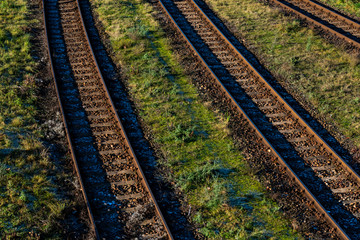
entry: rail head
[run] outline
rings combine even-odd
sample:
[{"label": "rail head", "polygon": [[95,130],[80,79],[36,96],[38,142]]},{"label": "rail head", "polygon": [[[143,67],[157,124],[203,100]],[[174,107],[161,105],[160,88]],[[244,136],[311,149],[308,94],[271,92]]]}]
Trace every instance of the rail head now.
[{"label": "rail head", "polygon": [[[260,130],[234,98],[229,92],[198,51],[186,35],[182,30],[170,13],[163,2],[163,0],[159,0],[159,1],[167,16],[168,16],[189,45],[199,58],[201,62],[209,71],[212,76],[220,87],[223,92],[229,97],[232,103],[245,118],[249,122],[250,126],[254,129],[256,134],[261,138],[265,145],[269,147],[270,150],[279,161],[291,178],[299,185],[303,192],[314,206],[322,215],[326,220],[337,232],[340,238],[345,240],[349,240],[350,238],[341,227],[330,215],[322,205],[315,197],[286,162],[282,156],[277,151],[270,142],[263,134]],[[191,1],[197,5],[193,0],[189,0]],[[202,12],[201,8],[198,9]],[[205,16],[207,14],[203,13]]]}]

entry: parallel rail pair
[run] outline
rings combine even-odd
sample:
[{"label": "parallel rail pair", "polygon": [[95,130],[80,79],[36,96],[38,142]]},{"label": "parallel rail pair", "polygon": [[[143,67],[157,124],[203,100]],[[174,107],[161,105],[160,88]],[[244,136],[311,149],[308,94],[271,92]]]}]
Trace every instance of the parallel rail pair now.
[{"label": "parallel rail pair", "polygon": [[272,152],[276,157],[285,170],[299,187],[311,204],[319,213],[319,218],[324,218],[341,239],[360,239],[359,219],[360,215],[360,177],[338,153],[333,150],[293,108],[275,89],[268,81],[268,77],[264,76],[257,70],[258,66],[252,65],[249,53],[243,53],[237,46],[242,45],[235,38],[230,39],[222,32],[223,26],[219,27],[214,21],[215,16],[206,7],[205,3],[200,0],[159,0],[163,10],[213,77],[217,86],[226,96],[234,108],[244,116],[268,148],[267,151]]},{"label": "parallel rail pair", "polygon": [[135,237],[140,237],[144,239],[173,239],[169,229],[160,210],[129,141],[112,100],[95,56],[82,15],[81,3],[86,5],[86,1],[78,0],[43,0],[43,10],[49,57],[57,95],[71,153],[80,186],[88,211],[92,228],[97,239],[121,239]]},{"label": "parallel rail pair", "polygon": [[329,33],[334,35],[343,40],[349,44],[360,50],[360,23],[357,21],[345,15],[318,2],[311,0],[269,0],[272,4],[279,6],[288,11],[318,27]]}]

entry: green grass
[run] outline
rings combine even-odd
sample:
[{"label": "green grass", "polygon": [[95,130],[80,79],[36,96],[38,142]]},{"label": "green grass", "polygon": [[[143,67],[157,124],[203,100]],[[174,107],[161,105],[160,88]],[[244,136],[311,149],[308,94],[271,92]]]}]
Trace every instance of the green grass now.
[{"label": "green grass", "polygon": [[185,76],[175,56],[172,52],[167,38],[151,15],[154,10],[143,0],[125,0],[121,1],[103,0],[91,0],[95,10],[98,14],[109,37],[115,54],[115,62],[121,63],[124,74],[129,78],[127,82],[131,96],[135,99],[143,121],[149,126],[156,142],[160,147],[163,157],[159,163],[169,169],[169,181],[174,182],[183,192],[195,213],[192,219],[199,226],[198,231],[210,239],[302,239],[299,235],[292,230],[289,223],[279,211],[279,206],[267,197],[264,189],[252,173],[247,163],[240,152],[235,149],[227,128],[228,118],[219,112],[213,112],[209,110],[209,103],[202,102],[190,79]]},{"label": "green grass", "polygon": [[348,13],[355,16],[360,17],[360,2],[357,0],[318,0],[328,5],[341,10],[346,13]]},{"label": "green grass", "polygon": [[36,103],[37,99],[34,72],[36,65],[30,54],[31,46],[30,42],[31,36],[27,33],[30,25],[38,22],[27,17],[30,13],[25,0],[1,0],[0,5],[0,190],[0,239],[17,239],[60,238],[58,230],[58,219],[62,217],[62,212],[68,202],[57,198],[55,185],[51,182],[50,178],[54,178],[55,169],[49,158],[47,151],[39,140],[42,134],[35,118],[37,112]]},{"label": "green grass", "polygon": [[321,37],[308,28],[301,26],[299,22],[256,0],[231,0],[225,2],[221,0],[206,0],[221,17],[225,19],[238,29],[238,31],[246,41],[264,61],[265,66],[279,79],[285,79],[293,88],[316,108],[321,115],[326,117],[328,121],[337,125],[342,133],[353,141],[356,145],[360,147],[360,106],[359,102],[360,82],[360,68],[358,55],[348,53],[333,45],[328,43]]}]

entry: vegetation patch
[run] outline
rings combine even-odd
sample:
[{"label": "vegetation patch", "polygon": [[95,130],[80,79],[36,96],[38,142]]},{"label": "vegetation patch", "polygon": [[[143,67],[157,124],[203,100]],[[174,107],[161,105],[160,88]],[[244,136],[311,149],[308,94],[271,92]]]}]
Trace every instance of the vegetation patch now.
[{"label": "vegetation patch", "polygon": [[355,16],[360,17],[360,2],[357,0],[318,0],[328,5],[338,9],[346,13],[348,13]]},{"label": "vegetation patch", "polygon": [[37,113],[36,103],[37,99],[34,72],[36,68],[36,63],[30,54],[30,41],[31,37],[28,33],[32,24],[38,24],[36,20],[31,20],[29,16],[30,11],[25,0],[5,0],[0,2],[0,239],[18,239],[61,238],[57,222],[61,215],[68,201],[58,199],[55,186],[50,179],[56,176],[54,165],[50,161],[48,152],[39,139],[43,136],[35,117]]},{"label": "vegetation patch", "polygon": [[314,106],[322,116],[326,116],[329,122],[335,122],[343,134],[354,141],[356,145],[360,147],[360,106],[359,102],[360,96],[360,65],[359,55],[346,52],[331,44],[308,28],[301,26],[299,21],[292,17],[286,16],[275,9],[256,0],[233,0],[225,2],[221,0],[207,0],[214,10],[224,19],[236,27],[246,42],[264,61],[265,66],[279,79],[284,79]]},{"label": "vegetation patch", "polygon": [[92,4],[110,39],[115,55],[114,61],[120,63],[127,78],[127,84],[131,95],[135,100],[142,118],[152,131],[154,139],[159,146],[164,158],[158,163],[169,169],[169,181],[173,182],[182,190],[193,210],[192,221],[199,226],[198,231],[210,239],[300,239],[299,234],[295,233],[279,211],[279,206],[267,197],[265,190],[260,184],[239,151],[235,149],[227,128],[228,118],[219,112],[213,112],[208,109],[209,103],[202,102],[190,79],[185,76],[177,60],[177,56],[172,53],[168,40],[156,21],[151,14],[154,10],[144,0],[127,0],[117,1],[91,0]]}]

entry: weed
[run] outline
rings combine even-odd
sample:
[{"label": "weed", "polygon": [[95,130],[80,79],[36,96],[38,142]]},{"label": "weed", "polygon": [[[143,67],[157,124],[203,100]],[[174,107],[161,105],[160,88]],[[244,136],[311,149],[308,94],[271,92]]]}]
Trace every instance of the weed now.
[{"label": "weed", "polygon": [[359,104],[360,102],[360,98],[359,97],[355,97],[357,98],[354,98],[354,102],[355,104]]},{"label": "weed", "polygon": [[11,125],[14,127],[18,127],[22,126],[23,122],[22,123],[22,118],[20,117],[15,117],[12,121]]},{"label": "weed", "polygon": [[298,20],[294,20],[292,21],[288,23],[287,22],[286,28],[285,28],[288,33],[296,32],[296,31],[300,30],[300,24]]},{"label": "weed", "polygon": [[360,54],[356,53],[354,53],[350,55],[349,58],[350,66],[354,68],[358,66],[360,63]]},{"label": "weed", "polygon": [[178,143],[188,143],[192,141],[196,140],[196,134],[194,134],[195,130],[196,130],[196,126],[188,126],[180,124],[179,124],[171,130],[169,135],[166,139],[166,141],[173,140]]},{"label": "weed", "polygon": [[216,172],[220,167],[220,166],[214,163],[207,162],[205,165],[198,167],[194,168],[196,169],[194,170],[189,173],[184,172],[183,174],[179,176],[179,180],[178,183],[181,187],[183,190],[188,191],[212,179],[217,177],[217,172]]},{"label": "weed", "polygon": [[173,86],[169,94],[174,96],[175,95],[178,93],[178,86],[177,85],[173,85]]},{"label": "weed", "polygon": [[298,56],[295,56],[291,57],[291,62],[292,66],[296,67],[300,62],[300,60]]},{"label": "weed", "polygon": [[306,45],[306,51],[310,51],[311,50],[312,42],[312,37],[310,37],[312,36],[308,37]]},{"label": "weed", "polygon": [[42,148],[42,146],[40,142],[36,139],[29,137],[26,138],[21,141],[22,148],[25,150],[33,150],[37,149]]}]

